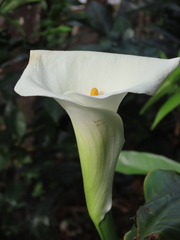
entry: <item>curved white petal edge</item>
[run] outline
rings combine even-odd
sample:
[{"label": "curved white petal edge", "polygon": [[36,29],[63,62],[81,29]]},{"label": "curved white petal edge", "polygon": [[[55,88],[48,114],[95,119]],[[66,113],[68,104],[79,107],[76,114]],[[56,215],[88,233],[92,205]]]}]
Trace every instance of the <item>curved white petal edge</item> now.
[{"label": "curved white petal edge", "polygon": [[[164,79],[176,69],[180,63],[180,58],[176,58],[168,60],[127,55],[80,51],[51,51],[38,50],[31,51],[29,63],[15,87],[15,91],[22,96],[45,96],[54,98],[68,113],[72,122],[77,140],[82,170],[87,205],[90,215],[96,226],[102,221],[106,213],[111,209],[112,201],[112,183],[117,159],[124,142],[123,124],[120,117],[116,112],[119,105],[122,100],[128,92],[143,93],[152,95],[157,89]],[[90,90],[95,87],[99,90],[99,96],[89,96]]]}]

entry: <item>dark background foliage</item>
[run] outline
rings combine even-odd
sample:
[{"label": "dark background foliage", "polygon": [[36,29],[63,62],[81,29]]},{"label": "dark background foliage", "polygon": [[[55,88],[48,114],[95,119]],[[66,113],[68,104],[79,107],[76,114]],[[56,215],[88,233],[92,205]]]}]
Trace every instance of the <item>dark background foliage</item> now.
[{"label": "dark background foliage", "polygon": [[[0,6],[0,239],[5,240],[25,239],[34,240],[52,240],[99,239],[95,229],[89,218],[86,208],[77,148],[74,133],[69,118],[63,109],[52,99],[37,97],[24,98],[17,96],[13,89],[28,61],[29,51],[33,49],[68,50],[88,50],[156,57],[161,57],[165,55],[169,58],[177,56],[180,48],[180,5],[178,0],[135,0],[123,1],[119,4],[113,6],[106,1],[87,1],[86,5],[74,0],[21,0],[1,1]],[[150,127],[157,111],[168,97],[167,95],[153,106],[149,111],[142,115],[138,114],[149,96],[129,94],[124,100],[119,110],[124,122],[126,142],[124,148],[126,150],[146,151],[163,155],[180,162],[180,150],[179,145],[180,130],[179,108],[175,109],[165,117],[161,123],[151,132]],[[144,200],[142,190],[143,177],[116,174],[114,183],[113,202],[114,217],[117,230],[120,238],[131,228],[132,223],[130,219]]]}]

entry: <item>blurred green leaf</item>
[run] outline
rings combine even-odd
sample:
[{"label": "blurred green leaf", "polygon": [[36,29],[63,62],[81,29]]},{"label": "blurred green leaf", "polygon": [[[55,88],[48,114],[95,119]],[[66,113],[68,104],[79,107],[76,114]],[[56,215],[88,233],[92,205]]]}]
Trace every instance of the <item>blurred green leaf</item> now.
[{"label": "blurred green leaf", "polygon": [[35,236],[35,239],[38,240],[59,240],[59,236],[58,234],[56,235],[50,225],[50,218],[46,215],[38,215],[34,217],[31,223],[31,233],[32,231]]},{"label": "blurred green leaf", "polygon": [[47,112],[51,117],[54,121],[56,123],[58,123],[59,120],[62,115],[66,113],[65,112],[63,108],[55,101],[53,100],[55,99],[48,98],[44,98],[43,104],[44,102],[44,107]]},{"label": "blurred green leaf", "polygon": [[[23,61],[28,59],[28,55],[26,54],[18,54],[20,55],[13,57],[15,58],[8,60],[10,61],[4,62],[1,66],[2,68],[9,67],[15,64],[23,62]],[[16,43],[14,44],[18,44],[18,40],[14,42]],[[19,42],[19,44],[22,44],[22,42]]]},{"label": "blurred green leaf", "polygon": [[157,1],[151,0],[153,1],[149,0],[151,1],[140,1],[136,3],[133,1],[122,1],[121,6],[119,13],[119,14],[128,16],[134,14],[139,13],[137,12],[148,11],[152,11],[152,13],[155,9],[160,8],[160,9],[164,7],[166,3],[165,4],[164,0],[155,0]]},{"label": "blurred green leaf", "polygon": [[7,126],[9,130],[11,130],[12,135],[14,135],[11,137],[15,137],[14,136],[20,140],[25,134],[26,130],[26,124],[24,116],[22,112],[20,111],[19,110],[16,105],[13,104],[13,102],[9,102],[6,106],[5,114],[7,121]]},{"label": "blurred green leaf", "polygon": [[142,114],[146,111],[154,104],[160,99],[167,94],[169,95],[169,97],[161,107],[157,113],[153,123],[151,127],[151,129],[154,129],[161,120],[170,112],[175,108],[179,106],[180,104],[180,65],[166,80],[160,87],[157,91],[155,95],[151,98],[149,100],[140,111],[140,114]]},{"label": "blurred green leaf", "polygon": [[7,164],[9,162],[10,158],[9,146],[4,144],[1,144],[0,147],[0,171],[2,171]]},{"label": "blurred green leaf", "polygon": [[27,156],[23,156],[23,157],[18,159],[19,162],[23,165],[31,163],[31,159],[29,155],[25,155]]},{"label": "blurred green leaf", "polygon": [[108,34],[112,26],[112,17],[110,13],[106,7],[98,2],[94,1],[90,1],[87,6],[86,11],[87,14],[89,19],[90,19],[90,23],[92,24],[94,28],[98,29],[100,33],[101,32],[107,34]]},{"label": "blurred green leaf", "polygon": [[178,91],[180,90],[179,81],[180,83],[180,65],[164,82],[157,91],[155,95],[149,99],[149,100],[144,106],[141,110],[140,113],[142,114],[150,108],[150,106],[151,106],[166,94],[174,94]]},{"label": "blurred green leaf", "polygon": [[0,171],[5,167],[8,162],[9,159],[4,157],[1,152],[0,154]]},{"label": "blurred green leaf", "polygon": [[43,188],[43,183],[41,182],[37,182],[32,193],[32,197],[38,197],[42,195],[44,191]]},{"label": "blurred green leaf", "polygon": [[10,205],[15,206],[18,204],[18,201],[20,197],[22,194],[22,183],[18,182],[16,182],[11,184],[7,187],[7,189],[5,195],[5,199]]},{"label": "blurred green leaf", "polygon": [[19,32],[23,35],[21,36],[25,36],[25,33],[22,27],[17,20],[13,19],[12,19],[7,15],[2,16],[6,19],[5,20],[14,26],[15,26],[16,29],[20,31]]},{"label": "blurred green leaf", "polygon": [[167,240],[173,239],[174,240],[179,240],[180,232],[180,220],[179,216],[180,210],[180,175],[174,171],[157,170],[153,171],[146,177],[144,185],[145,196],[146,200],[146,204],[140,208],[134,218],[135,224],[130,232],[125,235],[124,240],[131,240],[135,239],[142,240],[148,239]]},{"label": "blurred green leaf", "polygon": [[[14,87],[16,83],[18,78],[20,77],[20,73],[15,71],[11,72],[9,72],[2,77],[4,78],[0,78],[0,91],[3,97],[7,102],[8,103],[9,103],[11,99],[15,96],[17,96],[17,95],[14,91]],[[3,64],[1,65],[7,64],[7,62],[6,62]],[[15,102],[12,104],[15,105]],[[8,67],[10,67],[9,65]],[[6,54],[7,56],[7,53]]]},{"label": "blurred green leaf", "polygon": [[21,138],[23,135],[24,137],[24,135],[26,131],[26,124],[24,116],[22,112],[18,111],[17,111],[15,116],[14,117],[14,128],[17,135],[17,136]]},{"label": "blurred green leaf", "polygon": [[66,26],[60,26],[56,27],[52,28],[52,27],[40,33],[42,34],[39,35],[47,35],[51,34],[52,35],[64,32],[70,32],[72,29],[70,27]]},{"label": "blurred green leaf", "polygon": [[174,35],[167,31],[162,29],[162,28],[155,26],[157,27],[152,27],[152,28],[156,34],[156,31],[159,35],[160,34],[165,37],[165,38],[170,40],[174,42],[179,44],[180,42],[180,40],[176,37],[174,37]]},{"label": "blurred green leaf", "polygon": [[155,169],[162,169],[166,170],[169,169],[173,170],[178,171],[180,172],[180,164],[174,161],[163,156],[150,153],[141,152],[129,151],[122,151],[120,154],[116,167],[116,171],[121,173],[128,174],[146,174]]},{"label": "blurred green leaf", "polygon": [[113,32],[121,34],[121,37],[125,32],[126,30],[132,27],[131,24],[130,20],[128,18],[124,17],[117,17],[114,21],[113,27],[112,30]]},{"label": "blurred green leaf", "polygon": [[144,105],[140,112],[140,114],[142,114],[146,111],[155,103],[159,100],[165,95],[169,93],[172,93],[176,91],[178,86],[177,85],[177,84],[169,82],[170,81],[165,81],[158,91],[154,96],[150,98],[148,102]]},{"label": "blurred green leaf", "polygon": [[65,26],[59,26],[58,29],[59,31],[64,32],[68,32],[72,31],[72,28],[64,25]]},{"label": "blurred green leaf", "polygon": [[159,55],[161,59],[167,59],[167,58],[166,54],[162,51],[159,51]]},{"label": "blurred green leaf", "polygon": [[170,97],[161,107],[156,115],[155,119],[151,127],[151,129],[154,129],[161,120],[171,111],[175,108],[180,105],[180,93],[176,94]]},{"label": "blurred green leaf", "polygon": [[6,14],[10,13],[15,9],[23,5],[24,5],[28,4],[43,1],[41,0],[7,0],[9,1],[5,0],[2,4],[1,6],[0,13],[2,14]]},{"label": "blurred green leaf", "polygon": [[36,136],[36,147],[44,148],[44,150],[46,149],[47,151],[48,147],[50,147],[51,151],[54,146],[54,142],[56,137],[57,131],[57,125],[54,121],[54,120],[49,114],[47,111],[43,111],[38,113],[36,121],[34,127],[34,132]]}]

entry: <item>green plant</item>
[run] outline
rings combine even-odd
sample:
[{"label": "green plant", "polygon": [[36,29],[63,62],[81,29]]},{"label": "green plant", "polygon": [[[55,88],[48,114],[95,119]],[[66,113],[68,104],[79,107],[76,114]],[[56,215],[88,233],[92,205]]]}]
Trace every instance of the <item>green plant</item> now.
[{"label": "green plant", "polygon": [[[160,108],[157,113],[153,123],[152,124],[151,129],[154,129],[161,120],[169,113],[174,109],[177,108],[177,112],[180,104],[180,65],[173,74],[169,76],[166,80],[161,86],[153,97],[149,99],[149,100],[144,106],[141,111],[141,114],[145,113],[149,108],[166,95],[168,95],[168,99],[165,102]],[[180,57],[180,52],[179,55]]]},{"label": "green plant", "polygon": [[[102,240],[114,239],[118,239],[113,223],[111,214],[112,198],[112,185],[115,167],[119,153],[124,143],[124,134],[122,121],[120,117],[116,112],[119,104],[128,92],[153,94],[160,83],[179,66],[180,58],[171,59],[166,61],[158,59],[137,57],[133,56],[91,52],[73,51],[66,52],[58,51],[53,52],[41,50],[39,51],[31,51],[29,63],[15,87],[15,91],[22,96],[32,96],[36,95],[54,98],[68,114],[71,119],[76,136],[81,164],[86,201],[89,214]],[[155,70],[148,75],[145,75],[148,70],[153,68]],[[96,75],[91,76],[92,70]],[[131,73],[128,72],[130,67]]]},{"label": "green plant", "polygon": [[[19,98],[14,92],[13,88],[23,71],[28,59],[30,49],[72,50],[76,49],[91,50],[158,57],[157,56],[170,58],[177,56],[179,47],[179,0],[163,1],[155,0],[134,2],[129,0],[121,3],[120,7],[107,4],[101,5],[99,1],[90,1],[86,7],[75,10],[72,4],[78,6],[79,2],[75,0],[55,1],[57,0],[27,1],[6,0],[0,2],[0,156],[0,216],[0,238],[4,240],[15,239],[39,240],[74,239],[99,239],[86,211],[80,168],[78,158],[78,152],[72,127],[66,112],[54,100],[47,98]],[[139,115],[139,110],[147,100],[146,96],[129,94],[123,101],[118,112],[123,119],[126,135],[125,150],[133,149],[135,151],[123,151],[119,158],[117,167],[126,175],[116,172],[114,188],[113,214],[120,239],[130,227],[129,217],[133,216],[137,206],[143,205],[141,186],[143,175],[156,168],[179,170],[178,163],[169,159],[179,160],[178,136],[173,135],[172,128],[178,116],[178,107],[175,108],[165,123],[165,128],[163,122],[157,126],[155,131],[150,131],[149,127],[152,123],[152,118],[155,114],[154,105],[148,109],[148,114]],[[24,25],[18,24],[21,13],[28,15],[24,19]],[[159,106],[167,98],[167,94],[157,102]],[[30,14],[28,9],[37,9],[37,14]],[[178,80],[172,84],[177,91]],[[26,25],[32,31],[26,35]],[[164,156],[148,154],[148,152],[158,153]],[[33,19],[37,19],[36,26],[33,25]],[[108,229],[106,224],[102,228]]]},{"label": "green plant", "polygon": [[180,205],[179,196],[180,198],[180,189],[179,191],[180,183],[180,174],[176,172],[172,171],[156,170],[149,173],[145,179],[144,184],[144,193],[146,202],[144,206],[141,206],[134,217],[133,216],[134,225],[132,230],[126,234],[124,240],[143,240],[147,239],[154,240],[170,240],[168,239],[178,240],[180,235],[179,227],[180,223],[179,219]]}]

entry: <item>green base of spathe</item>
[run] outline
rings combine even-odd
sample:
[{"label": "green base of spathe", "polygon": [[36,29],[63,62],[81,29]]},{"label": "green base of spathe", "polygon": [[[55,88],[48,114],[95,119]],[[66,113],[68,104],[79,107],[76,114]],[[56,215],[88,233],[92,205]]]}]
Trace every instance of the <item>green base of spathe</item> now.
[{"label": "green base of spathe", "polygon": [[105,217],[100,223],[97,227],[95,223],[95,225],[101,238],[101,240],[118,240],[118,238],[114,225],[112,217],[112,214],[111,209],[105,216]]}]

